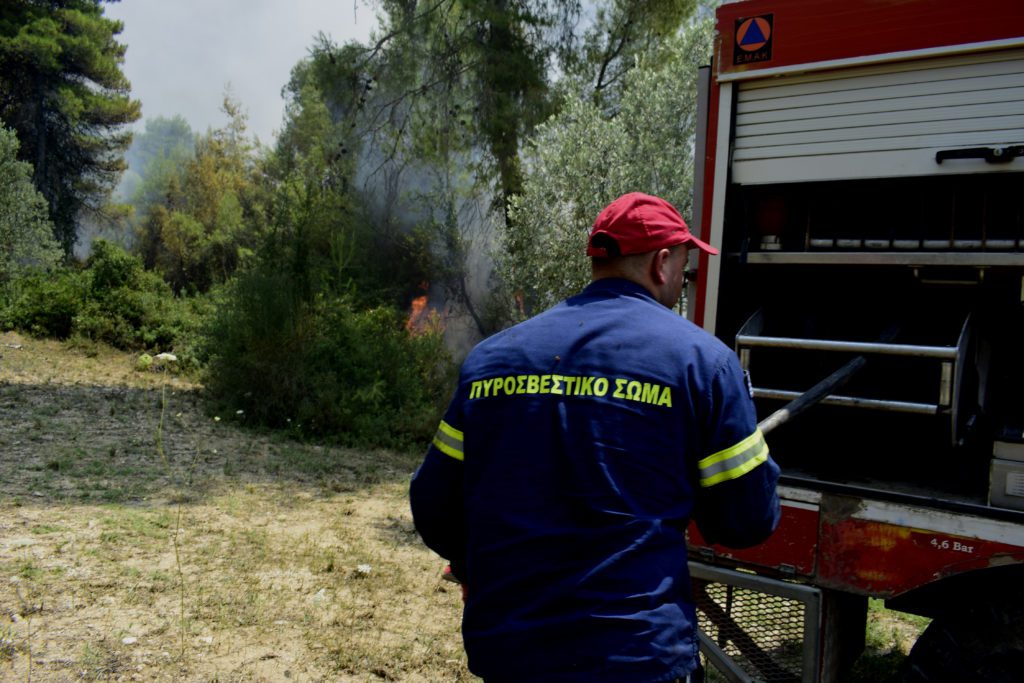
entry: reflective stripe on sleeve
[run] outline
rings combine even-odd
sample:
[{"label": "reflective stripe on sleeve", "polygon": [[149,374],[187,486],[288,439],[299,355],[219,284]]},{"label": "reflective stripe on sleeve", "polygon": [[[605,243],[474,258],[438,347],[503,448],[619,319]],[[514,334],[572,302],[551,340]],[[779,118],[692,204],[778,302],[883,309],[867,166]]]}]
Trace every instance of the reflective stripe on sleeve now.
[{"label": "reflective stripe on sleeve", "polygon": [[432,442],[435,447],[443,453],[459,461],[463,461],[464,457],[463,450],[463,432],[456,429],[442,420],[434,437]]},{"label": "reflective stripe on sleeve", "polygon": [[724,481],[735,479],[750,471],[760,464],[766,461],[768,456],[768,447],[759,428],[750,436],[733,446],[711,455],[699,461],[700,481],[701,487],[709,487]]}]

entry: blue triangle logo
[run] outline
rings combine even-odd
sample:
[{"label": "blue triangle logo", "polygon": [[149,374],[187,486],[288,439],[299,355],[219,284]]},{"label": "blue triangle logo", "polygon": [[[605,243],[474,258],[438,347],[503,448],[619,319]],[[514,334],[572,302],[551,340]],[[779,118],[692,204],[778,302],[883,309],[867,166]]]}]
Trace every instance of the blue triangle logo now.
[{"label": "blue triangle logo", "polygon": [[746,45],[767,42],[757,22],[752,20],[745,34],[740,41],[740,45]]}]

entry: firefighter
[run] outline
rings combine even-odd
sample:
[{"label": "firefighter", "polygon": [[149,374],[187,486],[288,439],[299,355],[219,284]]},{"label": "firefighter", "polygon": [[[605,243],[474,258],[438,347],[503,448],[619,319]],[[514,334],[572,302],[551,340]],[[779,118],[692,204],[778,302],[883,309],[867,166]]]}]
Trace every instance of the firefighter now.
[{"label": "firefighter", "polygon": [[754,545],[769,536],[780,518],[776,484],[779,472],[756,425],[755,412],[739,361],[729,348],[670,309],[680,299],[689,247],[716,254],[717,250],[692,236],[677,209],[658,197],[632,192],[609,204],[598,217],[588,239],[594,281],[579,294],[537,316],[481,342],[464,361],[456,391],[423,462],[412,479],[410,495],[415,526],[427,545],[446,559],[466,589],[462,631],[470,670],[489,683],[637,683],[700,679],[695,613],[688,572],[684,530],[692,518],[708,541],[734,547]]}]

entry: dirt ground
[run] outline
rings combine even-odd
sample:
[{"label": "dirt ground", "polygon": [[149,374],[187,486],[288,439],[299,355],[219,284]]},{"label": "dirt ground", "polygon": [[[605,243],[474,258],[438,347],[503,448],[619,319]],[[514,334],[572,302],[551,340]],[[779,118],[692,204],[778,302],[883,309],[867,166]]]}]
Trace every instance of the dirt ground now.
[{"label": "dirt ground", "polygon": [[136,357],[104,348],[76,348],[8,333],[0,335],[0,681],[470,681],[458,633],[459,593],[440,580],[441,562],[418,542],[407,507],[406,490],[416,456],[307,445],[244,427],[244,415],[208,415],[196,385],[168,371],[136,370]]},{"label": "dirt ground", "polygon": [[[100,347],[80,347],[0,333],[0,681],[342,681],[458,682],[479,680],[468,673],[458,631],[461,606],[458,590],[440,579],[441,562],[418,541],[408,510],[406,487],[420,456],[310,445],[245,427],[245,415],[209,415],[198,386],[166,369],[138,371],[135,356]],[[868,650],[856,666],[849,683],[896,680],[902,660],[927,621],[884,610],[878,602],[869,613]]]}]

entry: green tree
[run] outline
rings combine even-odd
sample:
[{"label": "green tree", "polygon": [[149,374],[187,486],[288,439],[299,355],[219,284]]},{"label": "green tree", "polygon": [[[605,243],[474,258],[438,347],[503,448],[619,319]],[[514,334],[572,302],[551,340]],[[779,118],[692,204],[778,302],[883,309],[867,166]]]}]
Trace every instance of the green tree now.
[{"label": "green tree", "polygon": [[526,311],[544,309],[582,288],[589,280],[589,265],[583,257],[589,228],[601,208],[616,197],[629,191],[643,191],[660,195],[674,204],[685,217],[691,215],[693,162],[692,149],[697,103],[696,90],[697,68],[710,60],[712,44],[712,22],[703,19],[665,42],[624,75],[618,107],[611,116],[591,98],[570,94],[561,112],[540,128],[529,146],[530,169],[522,195],[513,199],[511,228],[503,235],[500,267],[505,281]]},{"label": "green tree", "polygon": [[354,70],[380,86],[375,93],[360,94],[360,100],[385,157],[403,159],[413,146],[421,153],[468,155],[462,162],[475,169],[503,221],[507,199],[521,189],[520,148],[522,137],[551,112],[549,68],[561,35],[570,33],[579,8],[575,0],[560,0],[550,3],[527,0],[423,0],[413,3],[383,1],[383,33],[354,60]]},{"label": "green tree", "polygon": [[638,59],[657,52],[661,43],[676,34],[695,10],[697,0],[610,0],[595,6],[594,21],[582,32],[575,50],[563,52],[562,61],[567,75],[562,89],[574,90],[581,95],[590,94],[595,104],[612,111],[617,105],[625,75],[635,67]]},{"label": "green tree", "polygon": [[0,291],[14,278],[30,267],[48,268],[56,264],[60,257],[60,250],[52,236],[52,226],[48,218],[45,201],[31,183],[31,165],[17,160],[18,141],[14,133],[0,126]]},{"label": "green tree", "polygon": [[623,75],[631,69],[639,56],[657,49],[658,43],[677,32],[694,10],[696,0],[604,0],[595,4],[593,21],[584,21],[579,0],[420,0],[414,3],[384,1],[384,31],[358,65],[376,81],[401,83],[398,88],[386,88],[388,97],[375,99],[360,95],[375,120],[381,120],[380,108],[401,113],[415,111],[415,100],[444,100],[450,107],[406,129],[411,136],[458,126],[464,129],[462,140],[487,167],[481,174],[492,186],[495,206],[506,222],[507,201],[522,190],[522,141],[537,125],[559,109],[559,74],[566,75],[570,90],[585,91],[599,103],[612,102]]},{"label": "green tree", "polygon": [[412,228],[422,217],[400,193],[402,175],[417,172],[413,162],[400,169],[379,152],[379,145],[388,149],[395,140],[391,122],[379,127],[364,118],[361,100],[378,97],[381,86],[366,75],[350,68],[362,50],[354,45],[338,48],[321,36],[309,57],[295,67],[287,89],[286,115],[281,134],[266,167],[268,180],[277,188],[271,208],[273,239],[302,242],[291,246],[279,245],[283,253],[294,253],[304,265],[295,275],[310,282],[310,291],[350,289],[362,304],[405,306],[418,285],[426,278],[429,264],[422,232]]},{"label": "green tree", "polygon": [[33,164],[33,182],[47,202],[56,238],[69,256],[77,238],[77,222],[82,211],[101,211],[109,192],[116,184],[124,166],[121,154],[130,142],[131,133],[124,127],[140,117],[140,104],[130,98],[130,85],[121,70],[125,48],[115,40],[123,24],[104,17],[100,0],[10,0],[0,4],[0,118],[16,132],[21,144],[19,158]]},{"label": "green tree", "polygon": [[[404,328],[404,314],[385,302],[387,287],[376,287],[365,264],[388,261],[375,249],[388,243],[375,240],[350,181],[355,171],[354,155],[348,153],[356,141],[342,111],[331,112],[308,63],[299,66],[289,88],[284,129],[265,167],[271,190],[268,200],[269,223],[256,255],[228,285],[213,318],[206,349],[210,359],[205,385],[214,397],[255,422],[353,442],[405,447],[423,441],[435,426],[440,397],[446,392],[445,358],[439,334],[412,335]],[[391,262],[392,279],[400,267],[401,259]],[[322,83],[325,88],[339,87],[329,78]]]},{"label": "green tree", "polygon": [[151,187],[154,196],[160,191],[159,201],[140,207],[143,218],[140,228],[139,250],[148,268],[158,268],[176,291],[205,291],[215,284],[224,283],[253,252],[264,225],[263,193],[257,179],[260,172],[258,150],[246,133],[246,117],[239,104],[225,96],[223,109],[229,120],[225,126],[198,137],[193,155],[178,168],[176,159],[168,161],[176,166],[167,169],[163,188]]}]

